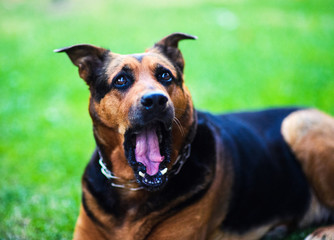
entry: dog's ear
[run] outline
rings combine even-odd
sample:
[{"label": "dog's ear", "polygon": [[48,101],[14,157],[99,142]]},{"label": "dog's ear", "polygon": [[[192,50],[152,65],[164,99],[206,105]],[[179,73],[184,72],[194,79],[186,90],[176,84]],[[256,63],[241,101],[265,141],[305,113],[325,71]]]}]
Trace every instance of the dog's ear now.
[{"label": "dog's ear", "polygon": [[91,45],[85,44],[76,45],[59,49],[54,50],[54,52],[65,52],[69,57],[74,65],[76,65],[79,69],[79,76],[83,79],[89,84],[90,78],[98,68],[102,67],[107,55],[109,50]]},{"label": "dog's ear", "polygon": [[182,33],[173,33],[165,37],[155,44],[152,49],[157,49],[170,59],[172,61],[183,71],[184,65],[184,60],[182,54],[178,48],[178,43],[180,40],[189,39],[197,39],[197,37],[195,36],[190,35]]}]

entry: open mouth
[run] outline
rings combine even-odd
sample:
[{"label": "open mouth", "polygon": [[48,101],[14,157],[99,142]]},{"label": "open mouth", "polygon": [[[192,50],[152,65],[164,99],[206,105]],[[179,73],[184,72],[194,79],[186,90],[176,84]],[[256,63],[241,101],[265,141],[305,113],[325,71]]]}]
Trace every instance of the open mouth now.
[{"label": "open mouth", "polygon": [[162,188],[168,179],[168,170],[167,165],[170,161],[171,147],[171,128],[160,122],[156,122],[147,125],[147,126],[136,127],[132,129],[126,130],[124,143],[125,151],[128,161],[133,169],[138,183],[149,191],[156,191]]}]

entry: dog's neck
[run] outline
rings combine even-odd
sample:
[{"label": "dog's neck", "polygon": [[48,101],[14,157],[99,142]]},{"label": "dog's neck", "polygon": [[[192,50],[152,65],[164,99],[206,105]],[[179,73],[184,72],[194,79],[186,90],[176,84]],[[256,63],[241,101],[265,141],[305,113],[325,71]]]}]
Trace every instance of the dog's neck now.
[{"label": "dog's neck", "polygon": [[124,140],[124,135],[120,134],[119,132],[105,126],[101,125],[94,125],[93,129],[96,142],[98,148],[102,158],[103,158],[107,168],[113,171],[117,177],[125,180],[133,180],[135,177],[131,167],[128,163],[126,158],[123,144]]}]

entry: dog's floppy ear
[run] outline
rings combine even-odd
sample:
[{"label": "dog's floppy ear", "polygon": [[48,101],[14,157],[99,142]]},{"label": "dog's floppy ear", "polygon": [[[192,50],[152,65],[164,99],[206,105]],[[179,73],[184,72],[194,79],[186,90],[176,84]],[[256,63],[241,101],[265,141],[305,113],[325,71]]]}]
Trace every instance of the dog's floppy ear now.
[{"label": "dog's floppy ear", "polygon": [[78,44],[80,45],[75,45],[68,47],[63,48],[54,50],[54,52],[65,52],[69,57],[74,65],[76,65],[79,69],[79,76],[83,79],[89,84],[90,78],[98,68],[102,67],[104,61],[105,61],[107,54],[109,50],[91,45],[87,44]]},{"label": "dog's floppy ear", "polygon": [[172,61],[183,71],[184,65],[184,60],[182,54],[178,48],[178,43],[180,40],[189,39],[197,39],[197,37],[195,36],[190,35],[182,33],[172,33],[162,39],[154,45],[153,49],[157,49],[170,59]]}]

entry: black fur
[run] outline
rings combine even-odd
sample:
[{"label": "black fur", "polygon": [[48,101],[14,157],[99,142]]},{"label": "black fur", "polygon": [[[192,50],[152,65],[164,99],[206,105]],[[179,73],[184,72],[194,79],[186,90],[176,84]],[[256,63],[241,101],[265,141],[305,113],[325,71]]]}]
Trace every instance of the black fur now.
[{"label": "black fur", "polygon": [[111,60],[109,56],[109,51],[104,54],[104,55],[102,59],[102,63],[97,67],[92,68],[92,71],[91,71],[89,76],[87,82],[90,88],[91,93],[93,98],[98,102],[110,91],[112,86],[108,84],[108,80],[109,76],[106,72],[106,66],[108,66]]},{"label": "black fur", "polygon": [[87,215],[92,221],[98,225],[103,227],[103,223],[95,216],[94,211],[95,210],[92,210],[89,206],[89,204],[87,204],[86,196],[83,192],[82,197],[82,205],[85,210],[85,211]]},{"label": "black fur", "polygon": [[165,55],[178,71],[181,71],[183,74],[184,67],[184,63],[182,54],[178,48],[167,46],[165,45],[155,44],[155,47],[164,55]]},{"label": "black fur", "polygon": [[[168,182],[162,191],[155,192],[151,192],[147,201],[140,206],[136,218],[139,219],[149,214],[154,211],[158,211],[163,209],[167,206],[171,206],[165,214],[166,217],[182,208],[194,203],[204,195],[209,187],[214,176],[215,162],[215,148],[213,131],[201,118],[198,125],[196,137],[193,142],[191,154],[188,160],[181,170],[179,174],[175,176],[171,176]],[[95,152],[92,157],[90,162],[87,167],[84,174],[83,179],[84,184],[96,199],[99,205],[106,213],[111,215],[116,218],[118,223],[121,224],[128,209],[132,207],[133,202],[120,201],[118,191],[125,191],[112,187],[109,180],[101,173],[101,167],[98,162],[99,158],[98,154]],[[187,196],[187,200],[183,202],[178,203],[178,199],[183,196]]]},{"label": "black fur", "polygon": [[224,143],[223,149],[231,156],[234,175],[234,184],[232,190],[232,196],[228,214],[221,228],[241,233],[250,229],[255,226],[279,219],[292,224],[301,218],[305,212],[310,200],[310,194],[308,185],[305,177],[299,164],[294,157],[290,149],[285,142],[280,132],[282,121],[288,114],[296,110],[296,108],[289,109],[275,109],[258,112],[248,112],[224,115],[210,118],[220,129],[220,134]]},{"label": "black fur", "polygon": [[[106,72],[106,66],[108,66],[112,60],[109,55],[109,50],[103,56],[98,66],[92,67],[89,75],[87,81],[87,83],[90,87],[91,92],[94,99],[98,102],[112,89],[113,89],[113,85],[108,83],[109,76]],[[135,81],[134,76],[132,69],[127,66],[124,66],[121,71],[117,76],[121,75],[125,75],[131,83],[130,85]],[[175,70],[176,68],[177,75],[174,80],[175,84],[183,90],[182,86],[183,80],[182,75],[182,71],[180,71],[179,67],[175,65]],[[138,58],[134,56],[139,61],[141,61],[143,56],[139,55]],[[155,69],[154,75],[157,75],[159,66]],[[95,65],[98,64],[94,62]],[[126,90],[126,88],[122,90]]]},{"label": "black fur", "polygon": [[98,162],[99,160],[99,156],[96,149],[88,165],[87,166],[83,176],[83,185],[87,187],[88,191],[93,195],[96,200],[98,204],[105,212],[105,213],[110,214],[120,221],[122,221],[123,214],[126,210],[123,210],[119,207],[120,203],[118,194],[116,193],[116,189],[112,187],[110,183],[106,178],[101,172],[101,167]]},{"label": "black fur", "polygon": [[[234,174],[231,198],[228,213],[221,226],[222,229],[242,233],[262,224],[279,219],[294,224],[305,212],[310,200],[310,194],[306,179],[300,167],[282,137],[280,130],[282,120],[290,113],[298,109],[292,109],[277,109],[258,112],[232,113],[219,116],[198,112],[198,122],[196,135],[193,141],[191,154],[188,160],[178,175],[170,177],[169,181],[161,191],[151,192],[147,201],[141,205],[135,219],[139,219],[154,211],[158,211],[170,206],[164,217],[168,216],[179,210],[196,202],[206,193],[214,177],[215,165],[217,160],[222,161],[230,161]],[[84,183],[106,213],[111,214],[121,224],[125,216],[126,209],[130,208],[132,203],[125,201],[120,201],[118,190],[110,186],[110,182],[101,174],[97,154],[94,154],[84,174]],[[222,149],[216,149],[216,137],[220,137],[223,143]],[[188,199],[182,202],[177,201],[182,196]]]}]

